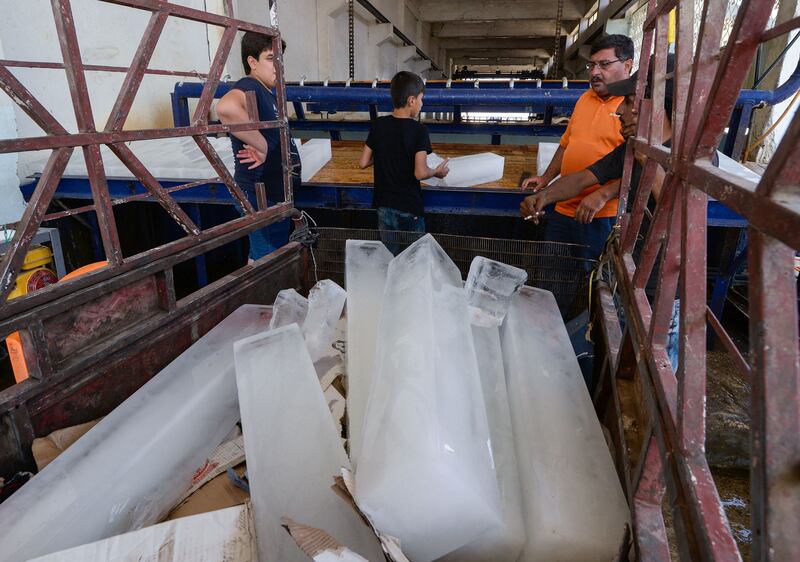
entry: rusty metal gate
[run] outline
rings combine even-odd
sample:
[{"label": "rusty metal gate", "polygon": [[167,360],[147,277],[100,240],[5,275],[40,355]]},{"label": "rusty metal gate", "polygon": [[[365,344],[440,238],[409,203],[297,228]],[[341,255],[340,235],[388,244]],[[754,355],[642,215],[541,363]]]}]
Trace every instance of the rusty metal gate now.
[{"label": "rusty metal gate", "polygon": [[[232,0],[223,1],[224,14],[217,14],[159,0],[97,0],[151,14],[129,68],[83,64],[70,0],[50,0],[63,62],[0,60],[0,88],[45,132],[44,136],[0,140],[0,153],[52,150],[21,220],[9,226],[16,233],[0,264],[0,337],[17,331],[23,343],[25,362],[32,377],[0,393],[0,473],[33,468],[30,445],[33,438],[64,426],[83,422],[108,412],[210,328],[243,302],[270,303],[280,288],[303,285],[304,257],[300,246],[294,243],[180,300],[176,299],[172,267],[294,213],[289,176],[288,135],[281,42],[274,6],[264,0],[264,14],[270,13],[272,26],[258,25],[234,18]],[[206,82],[189,127],[127,130],[123,128],[145,74],[197,77],[196,72],[149,68],[150,61],[167,22],[177,18],[220,28],[221,40],[204,78]],[[68,282],[56,284],[14,300],[7,300],[31,241],[43,221],[89,212],[95,212],[108,266]],[[248,99],[250,122],[232,125],[209,124],[209,110],[234,41],[239,31],[252,31],[271,37],[276,60],[278,121],[258,122],[254,96]],[[284,202],[268,207],[262,184],[257,191],[258,208],[252,206],[208,140],[209,134],[279,127],[284,169]],[[126,142],[191,136],[218,176],[166,189],[145,167]],[[122,255],[113,207],[141,199],[157,201],[186,234],[181,239],[132,255]],[[209,183],[223,183],[244,211],[242,217],[202,231],[172,198],[171,193]],[[70,133],[9,69],[17,67],[63,69],[66,75],[78,131]],[[92,205],[49,214],[48,207],[72,153],[79,148],[84,154],[93,196]],[[126,74],[106,124],[98,126],[93,115],[86,72],[122,72]],[[146,194],[111,200],[99,146],[106,145],[147,189]],[[25,2],[9,8],[26,10]]]},{"label": "rusty metal gate", "polygon": [[[640,560],[671,560],[662,506],[666,496],[681,560],[741,560],[705,456],[707,324],[711,326],[752,384],[752,440],[751,483],[753,560],[800,560],[800,396],[799,391],[797,286],[793,273],[794,253],[800,246],[800,111],[795,116],[758,186],[713,167],[711,161],[760,43],[800,27],[799,17],[767,30],[773,0],[743,0],[727,44],[720,45],[727,0],[705,0],[697,45],[693,51],[694,0],[650,0],[641,53],[655,52],[654,60],[642,56],[636,94],[641,103],[638,136],[629,142],[619,208],[624,211],[631,181],[634,152],[646,159],[630,213],[622,214],[616,240],[609,246],[607,260],[613,270],[627,321],[622,334],[609,285],[601,282],[595,292],[594,316],[606,355],[595,400],[602,417],[612,424],[618,465],[632,510],[636,551]],[[707,305],[706,270],[706,207],[708,197],[716,198],[749,221],[750,362],[744,359]],[[675,373],[666,353],[666,338],[676,296],[680,303],[680,362]],[[661,146],[666,79],[674,80],[672,148]],[[667,76],[669,12],[678,8],[674,75]],[[641,226],[653,184],[662,181],[663,191],[648,227]],[[638,436],[621,422],[623,411],[633,412],[647,430]],[[660,267],[655,297],[650,301],[644,289],[659,258]],[[642,99],[649,64],[655,65],[651,100]],[[645,237],[641,252],[633,252],[638,237]],[[622,391],[632,383],[633,393]]]}]

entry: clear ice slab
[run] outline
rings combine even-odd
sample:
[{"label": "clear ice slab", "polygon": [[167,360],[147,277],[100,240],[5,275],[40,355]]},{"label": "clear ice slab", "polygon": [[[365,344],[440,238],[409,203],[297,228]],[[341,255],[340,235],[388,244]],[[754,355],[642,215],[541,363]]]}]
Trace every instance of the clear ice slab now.
[{"label": "clear ice slab", "polygon": [[302,182],[308,182],[321,169],[331,160],[332,154],[331,139],[309,139],[298,146],[298,151],[302,162],[301,175]]},{"label": "clear ice slab", "polygon": [[503,526],[485,533],[470,543],[442,558],[440,562],[515,562],[519,556],[526,539],[522,508],[521,491],[507,389],[498,327],[471,326],[489,425],[493,458],[503,514]]},{"label": "clear ice slab", "polygon": [[359,506],[382,532],[399,538],[404,552],[415,562],[430,562],[474,540],[478,536],[502,524],[502,513],[490,447],[490,437],[466,301],[458,268],[429,234],[425,235],[390,262],[378,332],[375,373],[364,422],[362,446],[357,465],[355,495]]},{"label": "clear ice slab", "polygon": [[345,285],[347,292],[347,369],[348,391],[347,403],[350,455],[352,465],[356,467],[361,445],[362,429],[369,391],[375,367],[375,351],[379,318],[381,310],[388,267],[394,255],[379,241],[347,240],[345,256]]},{"label": "clear ice slab", "polygon": [[308,311],[302,327],[302,332],[313,362],[334,353],[331,346],[334,340],[337,325],[343,311],[347,295],[344,289],[329,279],[319,281],[310,291],[308,299]]},{"label": "clear ice slab", "polygon": [[239,418],[233,351],[233,341],[267,330],[272,307],[245,305],[235,311],[191,346],[34,477],[0,506],[0,559],[16,561],[28,559],[129,532],[158,522],[172,508],[191,485],[194,473],[225,438]]},{"label": "clear ice slab", "polygon": [[469,304],[471,321],[476,325],[486,327],[499,327],[502,323],[514,294],[527,281],[527,272],[519,268],[508,265],[477,255],[472,261],[465,285]]},{"label": "clear ice slab", "polygon": [[[498,181],[504,177],[504,157],[488,152],[452,158],[448,161],[449,174],[444,178],[431,178],[423,181],[428,185],[439,186],[469,187],[491,182]],[[428,167],[435,168],[444,160],[433,152],[427,156]]]},{"label": "clear ice slab", "polygon": [[352,507],[338,496],[331,488],[335,477],[349,464],[300,331],[295,324],[239,341],[235,344],[235,363],[248,472],[260,562],[304,562],[309,559],[281,527],[281,517],[286,517],[326,531],[341,543],[369,560],[383,560],[382,551],[374,534]]},{"label": "clear ice slab", "polygon": [[628,507],[616,471],[565,327],[552,292],[523,286],[514,298],[501,330],[501,338],[522,492],[527,539],[520,562],[550,561],[557,562],[604,562],[615,558],[629,514]]},{"label": "clear ice slab", "polygon": [[281,290],[277,295],[273,307],[273,314],[269,329],[276,329],[294,323],[302,326],[308,313],[309,301],[292,288]]}]

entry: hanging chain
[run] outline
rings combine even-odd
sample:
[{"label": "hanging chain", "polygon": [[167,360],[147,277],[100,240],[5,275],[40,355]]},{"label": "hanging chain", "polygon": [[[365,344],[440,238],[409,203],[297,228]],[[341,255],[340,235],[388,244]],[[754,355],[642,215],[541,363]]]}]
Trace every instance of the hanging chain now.
[{"label": "hanging chain", "polygon": [[549,78],[556,78],[556,72],[559,64],[561,45],[562,19],[564,0],[558,0],[557,11],[555,25],[555,42],[553,55],[551,65],[549,71]]},{"label": "hanging chain", "polygon": [[354,73],[355,75],[354,68],[354,0],[348,0],[348,20],[349,42],[349,76],[351,80],[355,80]]}]

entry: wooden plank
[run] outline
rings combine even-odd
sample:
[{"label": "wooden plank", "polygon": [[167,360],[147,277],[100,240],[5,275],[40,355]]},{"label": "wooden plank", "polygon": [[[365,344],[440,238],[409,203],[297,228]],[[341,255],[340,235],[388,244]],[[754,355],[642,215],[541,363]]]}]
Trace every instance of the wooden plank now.
[{"label": "wooden plank", "polygon": [[[505,158],[504,176],[500,181],[482,184],[474,187],[477,189],[494,188],[519,188],[522,173],[526,171],[536,174],[537,145],[498,145],[433,143],[434,152],[443,157],[455,157],[486,152],[492,152]],[[364,144],[360,141],[332,141],[332,158],[324,167],[311,178],[310,182],[332,184],[373,184],[373,171],[372,167],[362,170],[358,167],[358,163]]]}]

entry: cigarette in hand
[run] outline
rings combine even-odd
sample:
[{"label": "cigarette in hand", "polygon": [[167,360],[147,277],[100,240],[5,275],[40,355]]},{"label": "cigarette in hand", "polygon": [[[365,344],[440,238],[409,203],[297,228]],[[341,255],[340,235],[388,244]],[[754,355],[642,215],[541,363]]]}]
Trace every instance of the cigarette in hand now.
[{"label": "cigarette in hand", "polygon": [[538,211],[540,212],[535,212],[535,213],[531,215],[527,215],[523,220],[527,221],[538,217],[545,214],[543,211]]}]

